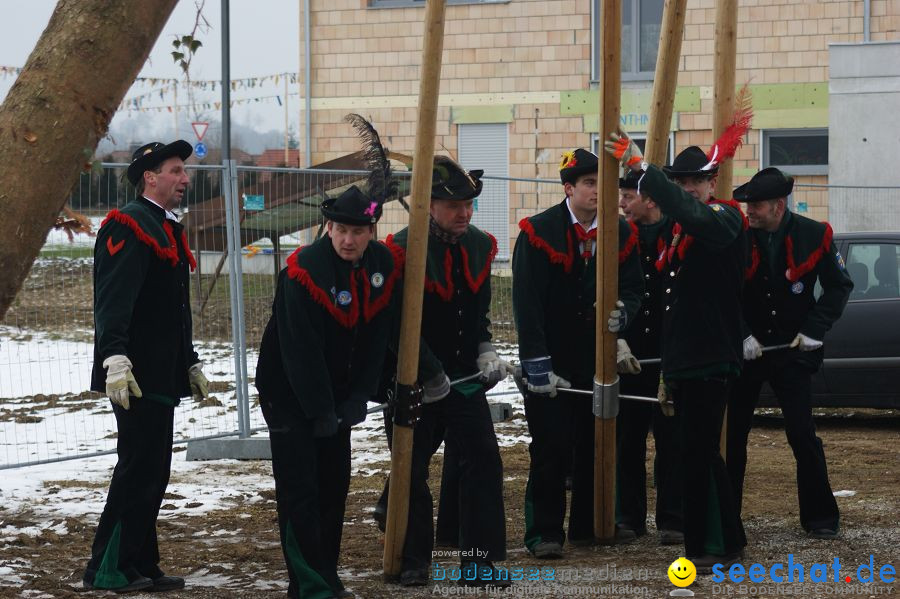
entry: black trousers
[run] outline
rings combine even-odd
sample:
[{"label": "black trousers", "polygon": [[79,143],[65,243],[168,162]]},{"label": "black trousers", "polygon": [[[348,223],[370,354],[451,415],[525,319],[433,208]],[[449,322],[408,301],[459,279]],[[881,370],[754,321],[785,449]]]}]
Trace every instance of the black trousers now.
[{"label": "black trousers", "polygon": [[563,526],[566,512],[566,477],[571,473],[572,481],[568,528],[568,540],[576,542],[594,540],[593,524],[594,422],[592,398],[561,392],[554,398],[526,393],[524,403],[527,422],[532,440],[529,447],[530,465],[525,501],[525,545],[531,551],[539,542],[556,542],[562,544],[566,538]]},{"label": "black trousers", "polygon": [[[656,449],[653,466],[656,495],[655,520],[657,530],[683,531],[681,491],[681,460],[679,454],[674,417],[666,417],[657,404],[627,400],[621,400],[619,414],[617,418],[616,459],[616,523],[626,526],[641,534],[646,533],[647,500],[646,469],[647,436],[652,428]],[[648,366],[636,375],[623,375],[621,379],[621,393],[656,398],[659,381],[659,367]]]},{"label": "black trousers", "polygon": [[481,561],[497,561],[506,559],[506,540],[502,464],[488,404],[483,390],[467,397],[452,389],[450,394],[442,400],[423,406],[421,417],[414,427],[408,524],[402,557],[402,570],[429,568],[434,542],[433,500],[428,484],[429,464],[435,448],[434,436],[443,426],[446,442],[458,450],[459,549]]},{"label": "black trousers", "polygon": [[[459,479],[460,475],[459,458],[459,452],[451,441],[444,442],[444,429],[438,425],[433,432],[433,445],[432,456],[443,443],[444,451],[439,502],[435,536],[435,545],[458,548],[459,542]],[[383,490],[377,502],[378,506],[387,514],[390,478],[385,481]],[[392,413],[389,409],[384,411],[385,427],[389,448],[392,444]]]},{"label": "black trousers", "polygon": [[747,459],[747,442],[762,383],[768,381],[775,393],[783,414],[786,436],[795,457],[798,495],[801,526],[807,531],[819,528],[839,529],[839,511],[829,483],[825,456],[821,440],[817,436],[811,408],[811,379],[814,369],[807,362],[790,358],[787,352],[776,352],[776,355],[765,354],[759,359],[745,362],[743,372],[731,394],[728,413],[727,464],[739,511],[742,505],[742,492]]},{"label": "black trousers", "polygon": [[331,597],[344,588],[337,573],[346,500],[350,481],[350,429],[342,427],[331,437],[313,438],[311,421],[302,421],[289,427],[277,419],[277,415],[264,408],[263,412],[269,428],[281,544],[289,576],[288,596],[303,598]]},{"label": "black trousers", "polygon": [[705,555],[726,555],[738,552],[746,545],[746,539],[724,461],[720,453],[720,437],[725,408],[732,382],[730,378],[711,378],[679,380],[673,383],[680,451],[682,456],[682,491],[684,510],[685,555],[689,558]]},{"label": "black trousers", "polygon": [[169,478],[172,452],[174,407],[146,398],[131,397],[129,411],[112,403],[118,431],[117,450],[118,460],[113,472],[105,506],[101,515],[92,546],[91,556],[85,574],[85,580],[98,588],[114,588],[123,586],[141,576],[156,578],[163,574],[159,567],[160,558],[157,539],[156,522]]}]

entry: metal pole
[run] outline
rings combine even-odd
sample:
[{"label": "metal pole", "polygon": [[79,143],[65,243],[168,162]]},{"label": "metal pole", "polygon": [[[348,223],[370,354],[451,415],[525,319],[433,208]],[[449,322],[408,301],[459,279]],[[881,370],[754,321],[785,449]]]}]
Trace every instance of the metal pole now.
[{"label": "metal pole", "polygon": [[311,33],[310,22],[310,4],[309,0],[304,0],[304,33],[305,51],[304,56],[305,64],[304,68],[305,82],[305,136],[306,162],[305,166],[308,168],[312,166],[311,129],[311,48],[310,37]]},{"label": "metal pole", "polygon": [[239,311],[237,283],[236,245],[232,223],[236,220],[233,207],[233,200],[232,171],[228,160],[223,164],[222,184],[226,223],[226,254],[228,258],[230,306],[232,337],[232,343],[234,355],[234,371],[238,413],[238,427],[241,437],[245,437],[241,413],[242,405],[241,397],[243,392],[242,377],[241,345],[239,327]]},{"label": "metal pole", "polygon": [[237,170],[236,160],[228,160],[229,176],[230,184],[232,188],[233,218],[229,223],[233,227],[234,251],[233,257],[234,263],[235,281],[234,286],[237,311],[236,316],[237,320],[236,325],[238,354],[240,370],[240,376],[236,382],[238,405],[238,420],[241,439],[250,437],[249,396],[249,381],[246,357],[245,309],[243,292],[242,261],[241,246],[242,248],[240,209],[238,201]]},{"label": "metal pole", "polygon": [[229,0],[222,0],[222,79],[221,83],[222,93],[222,133],[221,148],[223,164],[231,158],[230,153],[230,38],[229,11]]},{"label": "metal pole", "polygon": [[871,41],[870,36],[871,3],[870,0],[864,0],[864,39],[863,41],[867,43]]}]

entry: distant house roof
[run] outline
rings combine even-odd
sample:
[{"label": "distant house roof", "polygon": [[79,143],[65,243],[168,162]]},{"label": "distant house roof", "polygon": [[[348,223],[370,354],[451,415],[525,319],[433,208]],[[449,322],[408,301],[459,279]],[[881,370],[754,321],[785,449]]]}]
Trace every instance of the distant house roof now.
[{"label": "distant house roof", "polygon": [[283,148],[281,149],[267,149],[261,154],[255,157],[256,165],[260,167],[286,167],[299,168],[300,164],[300,153],[299,149],[289,149],[287,163],[285,160],[285,152]]}]

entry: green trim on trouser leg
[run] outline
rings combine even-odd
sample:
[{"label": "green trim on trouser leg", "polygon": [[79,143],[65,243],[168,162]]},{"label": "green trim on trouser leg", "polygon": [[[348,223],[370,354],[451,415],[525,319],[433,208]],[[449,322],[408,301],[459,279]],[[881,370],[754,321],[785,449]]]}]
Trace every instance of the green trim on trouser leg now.
[{"label": "green trim on trouser leg", "polygon": [[707,554],[720,556],[725,555],[724,538],[719,500],[715,478],[711,470],[708,498],[706,530],[706,535],[704,541],[704,550]]},{"label": "green trim on trouser leg", "polygon": [[300,596],[305,599],[328,599],[334,597],[334,592],[321,576],[306,562],[299,547],[290,522],[288,522],[285,529],[285,552],[288,557],[288,565],[298,581]]},{"label": "green trim on trouser leg", "polygon": [[534,510],[534,506],[532,496],[532,484],[530,471],[526,486],[524,510],[525,520],[525,529],[524,542],[526,547],[529,551],[533,551],[534,547],[543,540],[540,534],[535,531]]},{"label": "green trim on trouser leg", "polygon": [[115,526],[108,542],[100,565],[95,575],[93,583],[94,588],[114,589],[123,587],[129,584],[127,577],[118,567],[121,533],[121,520]]}]

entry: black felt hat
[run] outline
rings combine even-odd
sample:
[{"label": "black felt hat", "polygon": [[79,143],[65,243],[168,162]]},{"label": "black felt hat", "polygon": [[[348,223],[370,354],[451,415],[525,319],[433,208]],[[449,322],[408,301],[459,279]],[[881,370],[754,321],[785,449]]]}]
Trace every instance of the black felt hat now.
[{"label": "black felt hat", "polygon": [[328,220],[349,225],[362,226],[375,224],[380,218],[382,214],[382,203],[353,184],[338,196],[333,198],[330,197],[323,201],[320,208],[322,213]]},{"label": "black felt hat", "polygon": [[662,169],[670,178],[677,177],[700,176],[712,176],[716,174],[718,170],[718,164],[711,162],[704,151],[697,146],[690,146],[676,156],[671,166],[665,167]]},{"label": "black felt hat", "polygon": [[595,154],[583,149],[579,148],[565,153],[564,152],[560,165],[560,178],[562,183],[570,183],[574,185],[579,177],[585,174],[592,172],[596,174],[598,171],[598,158]]},{"label": "black felt hat", "polygon": [[621,189],[638,189],[638,184],[640,179],[643,175],[645,171],[635,171],[629,168],[628,168],[624,178],[619,178],[618,187]]},{"label": "black felt hat", "polygon": [[475,198],[481,193],[483,186],[482,178],[484,171],[479,169],[467,171],[451,158],[441,155],[434,156],[432,179],[431,199],[465,201]]},{"label": "black felt hat", "polygon": [[178,140],[166,145],[156,141],[143,145],[134,152],[132,160],[127,169],[127,177],[133,185],[137,185],[142,178],[144,172],[152,169],[169,158],[176,157],[186,160],[192,154],[193,150],[190,144],[183,140]]},{"label": "black felt hat", "polygon": [[750,203],[787,197],[792,191],[794,182],[792,177],[784,175],[778,168],[768,167],[758,172],[748,181],[734,190],[733,197],[737,201]]}]

